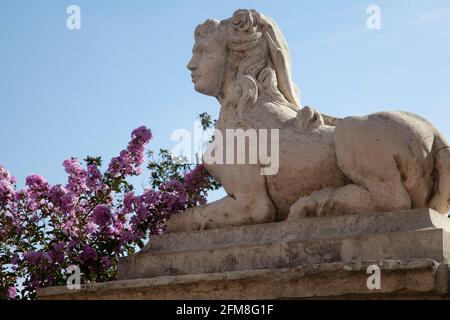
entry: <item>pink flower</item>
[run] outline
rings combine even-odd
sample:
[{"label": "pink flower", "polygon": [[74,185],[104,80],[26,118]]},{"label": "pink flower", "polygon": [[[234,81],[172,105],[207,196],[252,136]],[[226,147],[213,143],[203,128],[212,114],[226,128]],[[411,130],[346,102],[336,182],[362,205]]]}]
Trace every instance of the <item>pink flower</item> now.
[{"label": "pink flower", "polygon": [[152,138],[152,134],[151,131],[144,126],[142,126],[133,130],[131,135],[133,140],[136,139],[143,143],[143,144],[147,144]]},{"label": "pink flower", "polygon": [[129,243],[138,239],[140,235],[136,232],[136,233],[129,230],[127,230],[121,235],[120,240],[121,244],[124,244]]},{"label": "pink flower", "polygon": [[9,181],[5,180],[0,180],[0,206],[5,205],[14,198],[15,191],[13,187]]},{"label": "pink flower", "polygon": [[65,245],[63,244],[65,243],[57,243],[53,248],[53,250],[50,250],[48,254],[50,258],[51,258],[53,262],[60,263],[60,264],[64,262],[64,252],[62,251]]},{"label": "pink flower", "polygon": [[108,206],[101,204],[102,205],[97,205],[94,210],[92,216],[93,222],[102,227],[106,227],[110,225],[112,222],[111,210]]},{"label": "pink flower", "polygon": [[96,165],[92,164],[88,166],[87,175],[87,181],[86,183],[89,189],[94,192],[100,190],[105,187],[103,183],[103,177],[100,171]]},{"label": "pink flower", "polygon": [[20,201],[25,199],[28,195],[27,190],[25,189],[21,189],[17,191],[14,194],[14,200],[16,201]]},{"label": "pink flower", "polygon": [[108,170],[114,177],[117,177],[121,175],[126,176],[131,175],[135,172],[133,172],[132,160],[126,150],[122,151],[119,157],[116,157],[112,159],[109,165]]},{"label": "pink flower", "polygon": [[97,230],[97,224],[96,224],[93,222],[88,222],[85,227],[84,229],[84,233],[87,235],[89,235],[93,233]]},{"label": "pink flower", "polygon": [[51,202],[55,208],[60,209],[66,214],[74,211],[76,207],[78,200],[75,193],[71,191],[60,185],[55,185],[50,188],[49,194],[49,198]]},{"label": "pink flower", "polygon": [[24,253],[24,257],[27,262],[33,265],[37,265],[41,262],[43,258],[43,254],[39,252],[31,251]]},{"label": "pink flower", "polygon": [[67,244],[66,249],[69,251],[73,249],[78,245],[78,241],[74,240],[72,240]]},{"label": "pink flower", "polygon": [[62,200],[64,196],[68,193],[68,190],[64,187],[60,185],[55,185],[51,187],[49,193],[49,197],[53,204],[57,207],[61,207],[62,205]]},{"label": "pink flower", "polygon": [[4,167],[1,164],[0,167],[0,180],[4,180],[8,181],[11,185],[14,185],[16,183],[16,179],[12,176],[11,175],[9,171]]},{"label": "pink flower", "polygon": [[86,182],[87,172],[83,168],[80,163],[76,158],[72,158],[64,161],[63,165],[67,174],[69,174],[68,183],[66,187],[70,190],[78,194],[87,190]]},{"label": "pink flower", "polygon": [[124,197],[124,211],[127,213],[131,212],[132,210],[133,205],[135,200],[135,196],[134,192],[127,192]]},{"label": "pink flower", "polygon": [[102,259],[102,263],[105,268],[108,269],[111,265],[110,259],[107,257],[103,257]]},{"label": "pink flower", "polygon": [[61,205],[61,209],[66,212],[71,212],[75,209],[78,200],[76,196],[73,192],[69,192],[63,196],[61,200],[62,200]]},{"label": "pink flower", "polygon": [[125,176],[130,176],[137,175],[141,173],[141,169],[140,167],[144,161],[145,147],[151,139],[152,135],[150,130],[143,126],[142,126],[132,131],[132,139],[129,143],[127,149],[121,151],[119,156],[112,159],[108,167],[108,173],[114,177]]},{"label": "pink flower", "polygon": [[26,179],[26,186],[28,186],[29,190],[33,192],[47,192],[49,187],[49,185],[45,178],[40,175],[34,174],[29,176]]},{"label": "pink flower", "polygon": [[97,253],[95,249],[88,245],[86,245],[83,249],[83,250],[79,256],[79,260],[84,263],[90,261],[92,262],[97,260]]},{"label": "pink flower", "polygon": [[10,262],[12,265],[16,265],[18,264],[20,260],[18,256],[16,255],[14,255],[11,260]]},{"label": "pink flower", "polygon": [[9,287],[7,290],[7,298],[12,300],[15,299],[17,295],[17,291],[15,287]]},{"label": "pink flower", "polygon": [[66,172],[67,173],[72,176],[80,176],[85,174],[85,171],[79,161],[75,158],[71,158],[64,161],[63,164],[64,167]]},{"label": "pink flower", "polygon": [[201,164],[196,167],[190,172],[186,173],[184,177],[184,183],[188,191],[194,191],[199,188],[206,186],[209,184],[209,175],[206,170],[204,164]]}]

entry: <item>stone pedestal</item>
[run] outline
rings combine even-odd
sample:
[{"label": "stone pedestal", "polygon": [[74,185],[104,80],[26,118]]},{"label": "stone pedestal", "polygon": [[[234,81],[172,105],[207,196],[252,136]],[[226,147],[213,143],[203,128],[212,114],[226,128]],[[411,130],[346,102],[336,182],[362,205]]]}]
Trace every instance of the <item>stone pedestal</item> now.
[{"label": "stone pedestal", "polygon": [[[38,294],[41,299],[218,299],[353,298],[369,299],[424,298],[448,298],[448,268],[450,221],[445,215],[422,209],[398,212],[361,214],[344,216],[290,220],[277,223],[184,233],[169,234],[153,237],[150,244],[139,253],[119,261],[119,281],[84,286],[80,291],[73,291],[60,287],[41,289]],[[367,289],[367,268],[371,265],[379,265],[381,272],[381,290],[371,290]]]}]

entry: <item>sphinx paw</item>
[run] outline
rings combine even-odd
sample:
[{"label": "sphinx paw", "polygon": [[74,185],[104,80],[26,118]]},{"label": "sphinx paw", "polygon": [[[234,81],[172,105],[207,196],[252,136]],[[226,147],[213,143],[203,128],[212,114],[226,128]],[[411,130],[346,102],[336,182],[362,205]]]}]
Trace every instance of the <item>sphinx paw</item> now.
[{"label": "sphinx paw", "polygon": [[304,131],[309,131],[314,130],[324,125],[324,120],[321,114],[313,108],[306,106],[299,111],[296,118],[296,127],[301,130]]},{"label": "sphinx paw", "polygon": [[336,201],[334,200],[335,188],[333,187],[328,187],[321,190],[312,193],[311,195],[300,198],[298,201],[291,206],[288,218],[307,218],[324,216],[334,214],[336,210]]},{"label": "sphinx paw", "polygon": [[182,218],[180,213],[169,218],[165,225],[165,229],[167,233],[171,233],[182,232],[183,230],[183,216]]},{"label": "sphinx paw", "polygon": [[308,218],[316,216],[317,210],[317,205],[318,205],[314,197],[308,196],[300,198],[296,203],[295,203],[291,206],[288,217],[288,219],[299,218]]},{"label": "sphinx paw", "polygon": [[184,212],[179,213],[172,216],[167,221],[165,227],[167,233],[171,233],[188,232],[202,229],[201,228],[201,224],[200,226],[195,212],[191,208]]}]

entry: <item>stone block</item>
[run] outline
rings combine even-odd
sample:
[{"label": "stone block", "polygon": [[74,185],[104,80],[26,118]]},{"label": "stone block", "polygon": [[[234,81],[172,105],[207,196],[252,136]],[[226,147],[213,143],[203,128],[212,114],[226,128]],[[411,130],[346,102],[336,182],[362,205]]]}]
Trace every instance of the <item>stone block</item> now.
[{"label": "stone block", "polygon": [[[298,299],[448,299],[449,217],[427,209],[396,212],[361,214],[333,217],[289,220],[283,222],[185,233],[169,234],[153,237],[151,242],[139,253],[121,260],[119,264],[119,281],[84,285],[81,290],[71,291],[64,287],[45,288],[38,291],[39,299],[287,299],[291,298]],[[367,289],[367,267],[377,264],[381,271],[381,290],[371,290]]]}]

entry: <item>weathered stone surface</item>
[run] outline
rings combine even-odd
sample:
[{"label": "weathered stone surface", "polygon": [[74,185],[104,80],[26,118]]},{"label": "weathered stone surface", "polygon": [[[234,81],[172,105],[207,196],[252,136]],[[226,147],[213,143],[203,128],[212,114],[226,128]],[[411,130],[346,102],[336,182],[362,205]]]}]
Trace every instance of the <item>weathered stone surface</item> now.
[{"label": "weathered stone surface", "polygon": [[312,240],[363,235],[376,233],[414,230],[438,227],[450,232],[450,219],[429,209],[418,209],[405,211],[346,215],[330,217],[306,218],[301,218],[275,223],[243,226],[182,233],[171,233],[152,237],[152,241],[140,253],[153,252],[151,253],[170,250],[192,250],[217,246],[247,245],[257,243],[299,240]]},{"label": "weathered stone surface", "polygon": [[[120,281],[84,286],[81,291],[72,291],[59,287],[39,290],[39,298],[44,299],[219,299],[350,298],[374,299],[419,298],[448,298],[449,218],[427,209],[409,211],[363,214],[322,218],[296,219],[277,223],[245,226],[187,233],[169,234],[155,237],[150,245],[142,252],[119,262]],[[381,290],[370,291],[366,286],[368,265],[378,264],[381,269]]]},{"label": "weathered stone surface", "polygon": [[224,272],[228,271],[265,269],[293,267],[306,264],[314,264],[341,261],[347,262],[356,260],[367,261],[378,261],[388,259],[430,258],[442,263],[447,252],[447,248],[443,248],[441,244],[448,245],[443,239],[443,230],[422,230],[413,232],[409,231],[361,236],[352,238],[305,241],[298,241],[258,244],[247,246],[225,247],[218,247],[188,251],[159,253],[133,256],[120,266],[120,279],[145,278],[167,275],[181,275]]},{"label": "weathered stone surface", "polygon": [[51,300],[60,299],[151,299],[155,300],[166,299],[221,299],[225,300],[242,299],[397,299],[427,299],[448,299],[448,273],[447,266],[428,259],[422,259],[411,261],[379,261],[382,285],[380,290],[368,290],[366,283],[368,275],[366,271],[371,262],[344,262],[299,266],[294,268],[280,269],[250,270],[209,274],[158,277],[146,279],[127,280],[83,286],[81,291],[71,291],[63,287],[48,288],[39,290],[39,298]]},{"label": "weathered stone surface", "polygon": [[236,271],[294,267],[299,265],[335,262],[366,261],[377,261],[395,259],[409,259],[428,258],[444,264],[450,247],[447,243],[447,233],[450,229],[449,219],[428,209],[389,213],[360,214],[323,218],[310,218],[296,219],[276,223],[246,226],[197,232],[170,234],[154,237],[149,245],[142,252],[123,259],[119,266],[119,279],[129,279]]}]

